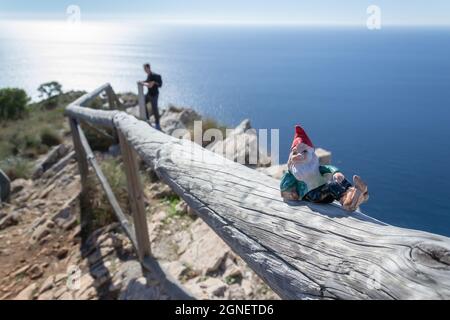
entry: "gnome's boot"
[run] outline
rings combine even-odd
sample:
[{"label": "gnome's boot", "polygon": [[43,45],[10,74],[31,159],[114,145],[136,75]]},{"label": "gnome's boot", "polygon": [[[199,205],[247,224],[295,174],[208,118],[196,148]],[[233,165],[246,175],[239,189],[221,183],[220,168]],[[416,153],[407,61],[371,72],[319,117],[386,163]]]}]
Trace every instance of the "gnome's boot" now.
[{"label": "gnome's boot", "polygon": [[351,187],[346,191],[342,197],[341,196],[340,202],[342,206],[345,210],[353,212],[354,211],[363,203],[367,201],[368,197],[368,192],[364,193],[359,190],[359,189],[355,187]]},{"label": "gnome's boot", "polygon": [[352,198],[351,204],[349,205],[350,211],[355,211],[360,205],[366,201],[365,198],[365,194],[358,189],[356,187]]},{"label": "gnome's boot", "polygon": [[355,194],[357,190],[355,187],[352,187],[348,189],[347,190],[342,196],[339,201],[344,209],[348,211],[353,211],[357,208],[353,209],[352,207],[353,199],[355,198]]},{"label": "gnome's boot", "polygon": [[360,204],[367,201],[369,198],[368,188],[366,183],[363,182],[361,178],[357,175],[354,175],[353,178],[353,182],[355,187],[361,192],[363,196],[363,200]]}]

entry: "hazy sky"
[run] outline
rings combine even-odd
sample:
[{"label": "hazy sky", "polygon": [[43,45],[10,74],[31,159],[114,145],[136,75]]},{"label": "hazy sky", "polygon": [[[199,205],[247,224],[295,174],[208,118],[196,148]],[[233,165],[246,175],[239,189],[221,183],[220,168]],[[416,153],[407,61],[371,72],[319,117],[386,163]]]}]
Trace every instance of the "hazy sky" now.
[{"label": "hazy sky", "polygon": [[373,4],[380,7],[384,24],[393,24],[420,25],[424,24],[439,25],[450,25],[450,0],[434,0],[430,1],[420,0],[347,0],[343,1],[331,0],[281,0],[275,1],[253,0],[158,0],[135,0],[123,1],[101,0],[40,0],[36,1],[24,0],[0,0],[0,17],[4,19],[63,19],[67,16],[66,10],[69,5],[78,5],[81,10],[82,17],[86,19],[109,19],[157,21],[183,21],[206,22],[210,21],[227,22],[282,22],[307,23],[342,24],[364,24],[367,17],[366,8]]}]

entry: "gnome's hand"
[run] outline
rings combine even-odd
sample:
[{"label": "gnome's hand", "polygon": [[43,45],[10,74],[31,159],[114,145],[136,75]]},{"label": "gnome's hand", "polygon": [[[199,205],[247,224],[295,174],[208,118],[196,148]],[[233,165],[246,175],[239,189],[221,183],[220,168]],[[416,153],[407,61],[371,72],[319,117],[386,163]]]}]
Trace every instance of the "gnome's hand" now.
[{"label": "gnome's hand", "polygon": [[286,200],[295,200],[293,201],[299,200],[299,196],[295,190],[295,188],[291,188],[290,190],[282,191],[281,194],[282,198]]},{"label": "gnome's hand", "polygon": [[333,180],[339,183],[341,183],[345,180],[345,176],[341,173],[340,172],[336,172],[333,176]]}]

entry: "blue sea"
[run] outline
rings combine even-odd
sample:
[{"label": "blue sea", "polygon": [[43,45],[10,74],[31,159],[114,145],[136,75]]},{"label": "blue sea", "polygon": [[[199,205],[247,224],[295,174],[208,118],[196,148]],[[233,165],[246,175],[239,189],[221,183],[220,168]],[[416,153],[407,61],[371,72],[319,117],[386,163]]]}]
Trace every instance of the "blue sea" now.
[{"label": "blue sea", "polygon": [[249,117],[254,128],[280,129],[280,161],[286,161],[292,139],[294,125],[299,123],[306,129],[315,145],[333,151],[333,162],[348,176],[359,174],[368,183],[371,196],[369,202],[361,207],[365,213],[393,225],[423,230],[450,236],[450,29],[388,27],[373,31],[360,27],[296,27],[163,25],[135,26],[100,23],[74,30],[54,24],[33,22],[13,23],[3,22],[0,31],[0,87],[22,87],[37,100],[37,85],[50,80],[60,81],[66,90],[79,89],[90,90],[109,81],[116,91],[136,91],[136,81],[144,79],[141,64],[150,61],[154,70],[162,75],[164,83],[159,101],[163,107],[172,104],[191,107],[232,127]]}]

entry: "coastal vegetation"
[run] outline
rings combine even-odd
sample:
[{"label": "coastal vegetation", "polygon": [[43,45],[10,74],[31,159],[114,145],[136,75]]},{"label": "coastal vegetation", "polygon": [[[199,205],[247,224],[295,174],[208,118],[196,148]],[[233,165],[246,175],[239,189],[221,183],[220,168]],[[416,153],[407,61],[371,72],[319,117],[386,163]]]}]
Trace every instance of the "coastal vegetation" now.
[{"label": "coastal vegetation", "polygon": [[[29,178],[31,171],[33,162],[40,156],[47,153],[51,147],[60,144],[69,132],[67,121],[64,116],[64,109],[66,105],[82,95],[84,92],[72,91],[63,93],[59,84],[59,91],[54,89],[49,91],[50,95],[37,102],[31,102],[24,90],[15,88],[0,89],[0,167],[11,179],[20,178]],[[57,83],[52,86],[58,87]]]},{"label": "coastal vegetation", "polygon": [[5,120],[14,120],[22,117],[26,114],[27,110],[27,104],[29,99],[25,91],[21,89],[15,88],[5,88],[0,90],[0,121]]}]

